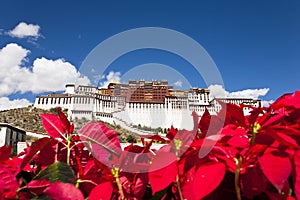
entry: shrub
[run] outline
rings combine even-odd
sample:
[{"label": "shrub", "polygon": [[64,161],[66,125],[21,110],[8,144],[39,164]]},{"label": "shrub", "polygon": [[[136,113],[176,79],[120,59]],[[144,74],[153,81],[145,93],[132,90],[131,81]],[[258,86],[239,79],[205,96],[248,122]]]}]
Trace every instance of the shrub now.
[{"label": "shrub", "polygon": [[[233,199],[300,199],[300,91],[293,94],[284,95],[271,104],[269,108],[252,108],[250,116],[244,116],[243,111],[244,105],[223,104],[223,108],[218,115],[210,115],[206,109],[200,120],[196,113],[193,113],[194,123],[194,129],[189,131],[170,128],[165,140],[157,135],[149,136],[149,142],[144,141],[143,146],[132,144],[122,150],[116,132],[108,128],[104,124],[97,122],[90,122],[74,134],[74,127],[59,109],[58,115],[50,114],[41,114],[43,125],[50,138],[42,138],[35,142],[16,157],[10,157],[11,147],[4,146],[0,148],[0,190],[1,199],[94,199]],[[158,150],[151,149],[152,140],[157,140],[166,144]]]}]

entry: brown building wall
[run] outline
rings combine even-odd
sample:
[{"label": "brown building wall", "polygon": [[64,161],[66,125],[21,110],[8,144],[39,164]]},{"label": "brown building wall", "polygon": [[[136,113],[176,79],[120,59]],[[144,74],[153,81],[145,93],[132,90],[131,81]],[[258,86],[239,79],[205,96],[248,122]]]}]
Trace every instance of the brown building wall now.
[{"label": "brown building wall", "polygon": [[141,81],[129,81],[129,83],[127,84],[121,84],[111,83],[108,87],[109,94],[113,95],[114,96],[125,96],[128,102],[152,103],[163,103],[165,98],[165,96],[169,96],[169,89],[173,87],[169,86],[167,81],[160,82],[156,81],[149,82]]}]

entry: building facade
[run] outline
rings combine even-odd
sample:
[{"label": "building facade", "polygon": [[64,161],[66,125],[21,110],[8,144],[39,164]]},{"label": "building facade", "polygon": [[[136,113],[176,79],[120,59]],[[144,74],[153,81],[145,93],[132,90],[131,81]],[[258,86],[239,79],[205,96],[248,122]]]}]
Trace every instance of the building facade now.
[{"label": "building facade", "polygon": [[12,145],[13,152],[17,153],[17,146],[18,142],[25,142],[26,140],[26,132],[23,130],[6,123],[0,123],[0,147],[4,146],[5,145],[7,146]]},{"label": "building facade", "polygon": [[[55,107],[61,107],[68,110],[68,114],[71,119],[84,117],[89,120],[96,119],[111,123],[116,122],[120,122],[125,123],[129,126],[134,125],[139,125],[154,128],[168,128],[172,125],[178,128],[192,128],[193,124],[191,112],[195,111],[200,117],[204,112],[206,108],[211,114],[215,114],[220,111],[221,107],[219,101],[236,104],[243,104],[255,107],[260,106],[261,101],[259,100],[236,98],[222,98],[209,100],[209,89],[199,88],[192,88],[186,91],[180,90],[173,90],[173,87],[168,85],[168,81],[154,81],[150,82],[142,81],[129,81],[129,84],[119,83],[110,83],[107,88],[99,88],[91,86],[79,86],[75,89],[75,85],[70,84],[66,85],[66,91],[62,94],[49,94],[45,96],[37,96],[35,102],[34,106],[38,108],[47,109]],[[247,106],[243,110],[247,114]]]}]

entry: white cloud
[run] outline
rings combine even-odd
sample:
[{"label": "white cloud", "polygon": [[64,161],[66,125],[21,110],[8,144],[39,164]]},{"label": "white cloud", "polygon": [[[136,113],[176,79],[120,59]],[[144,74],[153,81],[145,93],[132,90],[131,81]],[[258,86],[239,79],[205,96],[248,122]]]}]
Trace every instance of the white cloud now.
[{"label": "white cloud", "polygon": [[[47,59],[43,57],[35,60],[33,64],[32,72],[33,78],[32,85],[28,85],[27,88],[31,87],[30,91],[37,93],[47,91],[58,91],[64,89],[66,83],[74,83],[77,85],[87,85],[90,83],[89,79],[85,76],[81,76],[80,72],[78,72],[74,66],[68,62],[62,59],[52,60]],[[23,92],[22,89],[26,89],[20,88],[21,92]]]},{"label": "white cloud", "polygon": [[182,87],[182,83],[183,84],[181,80],[179,80],[175,82],[174,85],[174,86],[181,87]]},{"label": "white cloud", "polygon": [[105,88],[110,84],[108,83],[115,82],[120,83],[121,79],[121,73],[119,72],[110,71],[108,75],[105,76],[104,74],[102,77],[102,79],[105,79],[104,82],[103,81],[100,85],[100,87]]},{"label": "white cloud", "polygon": [[257,99],[262,96],[264,96],[268,93],[269,89],[270,88],[254,89],[250,89],[240,90],[242,91],[229,92],[224,89],[222,85],[211,85],[208,87],[210,90],[210,99],[214,98],[215,97],[229,97],[244,98],[248,98]]},{"label": "white cloud", "polygon": [[17,44],[12,43],[8,44],[0,50],[0,96],[1,97],[19,92],[23,93],[27,92],[38,93],[42,92],[59,91],[64,90],[65,84],[69,83],[82,84],[89,85],[89,80],[86,76],[82,76],[76,69],[73,65],[63,59],[51,60],[44,58],[45,57],[35,59],[32,67],[24,66],[26,63],[26,57],[30,51],[25,49]]},{"label": "white cloud", "polygon": [[29,105],[33,104],[26,99],[18,99],[10,100],[9,98],[5,97],[0,97],[0,110],[6,110],[15,108],[26,107]]},{"label": "white cloud", "polygon": [[212,99],[216,97],[217,98],[222,98],[226,97],[226,92],[222,85],[211,85],[207,88],[210,90],[210,99]]},{"label": "white cloud", "polygon": [[263,88],[259,89],[247,89],[240,91],[232,92],[228,94],[228,97],[241,97],[248,98],[257,99],[261,96],[265,96],[268,93],[269,89],[270,88]]},{"label": "white cloud", "polygon": [[20,22],[14,29],[8,32],[8,34],[12,37],[16,37],[20,38],[31,37],[38,38],[40,35],[39,31],[40,29],[40,25],[28,24],[24,22]]}]

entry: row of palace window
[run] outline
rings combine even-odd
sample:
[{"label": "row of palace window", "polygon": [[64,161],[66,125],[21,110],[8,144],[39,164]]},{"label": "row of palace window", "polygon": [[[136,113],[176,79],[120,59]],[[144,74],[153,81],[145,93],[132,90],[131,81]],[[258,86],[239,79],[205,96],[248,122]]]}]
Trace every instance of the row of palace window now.
[{"label": "row of palace window", "polygon": [[116,100],[116,98],[114,97],[112,97],[108,95],[96,95],[96,99],[97,98],[101,100]]},{"label": "row of palace window", "polygon": [[38,104],[62,104],[60,103],[65,104],[71,104],[71,98],[38,98]]},{"label": "row of palace window", "polygon": [[208,95],[206,94],[201,94],[199,95],[189,95],[189,99],[192,100],[204,100],[204,102],[208,101]]},{"label": "row of palace window", "polygon": [[98,89],[95,88],[89,87],[78,87],[79,92],[80,91],[87,92],[94,92]]},{"label": "row of palace window", "polygon": [[91,99],[90,98],[80,97],[75,97],[74,100],[74,104],[90,104],[91,103]]},{"label": "row of palace window", "polygon": [[129,103],[129,108],[163,108],[166,106],[163,104],[139,104]]},{"label": "row of palace window", "polygon": [[156,109],[162,109],[166,108],[179,109],[183,109],[187,108],[187,104],[185,103],[182,104],[178,103],[174,104],[174,103],[169,106],[164,104],[131,104],[130,102],[129,107],[130,108],[136,108],[140,109],[138,108],[149,109],[147,108]]},{"label": "row of palace window", "polygon": [[243,102],[243,100],[242,100],[228,99],[230,100],[225,100],[225,102],[235,104],[242,104]]},{"label": "row of palace window", "polygon": [[96,113],[96,116],[99,117],[107,117],[112,118],[112,114],[106,113]]},{"label": "row of palace window", "polygon": [[116,102],[103,101],[103,107],[108,107],[112,108],[116,107]]},{"label": "row of palace window", "polygon": [[75,111],[77,110],[73,111],[73,114],[77,114],[86,115],[90,115],[91,113],[91,111]]},{"label": "row of palace window", "polygon": [[[72,100],[71,98],[38,98],[38,104],[71,104]],[[90,98],[80,97],[75,97],[74,100],[74,104],[90,104],[92,100]],[[93,101],[92,103],[94,103]]]}]

